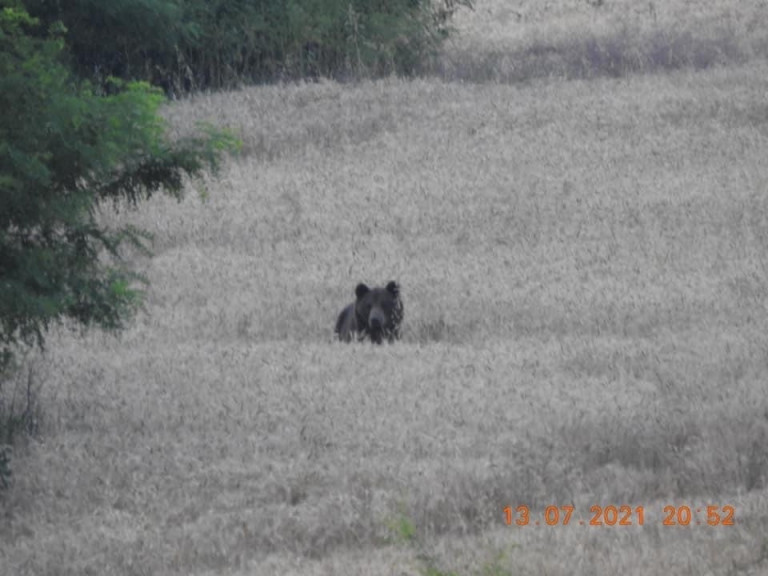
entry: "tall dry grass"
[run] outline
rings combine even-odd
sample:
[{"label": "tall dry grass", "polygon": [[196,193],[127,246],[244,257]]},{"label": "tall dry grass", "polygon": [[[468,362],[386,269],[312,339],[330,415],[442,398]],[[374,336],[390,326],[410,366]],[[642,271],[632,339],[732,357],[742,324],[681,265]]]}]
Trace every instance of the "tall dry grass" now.
[{"label": "tall dry grass", "polygon": [[460,34],[451,41],[436,71],[443,78],[476,82],[523,82],[533,78],[589,78],[599,76],[619,77],[627,74],[655,72],[691,68],[702,69],[725,64],[733,64],[768,56],[768,44],[764,33],[766,9],[762,2],[751,0],[739,2],[716,2],[693,0],[667,2],[624,0],[484,0],[478,0],[475,11],[463,13],[456,25]]},{"label": "tall dry grass", "polygon": [[[768,327],[768,162],[768,65],[753,59],[739,66],[585,80],[531,79],[522,84],[392,80],[348,86],[326,83],[255,88],[177,102],[166,111],[175,131],[185,132],[202,119],[230,126],[241,133],[245,151],[206,192],[179,203],[158,197],[135,213],[104,214],[104,220],[129,220],[155,233],[155,255],[135,260],[151,280],[145,311],[121,337],[57,335],[36,372],[43,381],[43,436],[14,458],[15,481],[0,507],[0,574],[418,574],[429,570],[509,574],[760,574],[768,569],[766,474]],[[333,341],[332,324],[360,280],[381,285],[392,278],[402,283],[406,309],[405,339],[394,346],[343,345]],[[645,526],[506,527],[502,510],[523,503],[540,516],[547,505],[574,504],[578,519],[588,520],[592,504],[645,506]],[[736,526],[662,526],[664,505],[735,506]],[[562,17],[582,14],[582,4],[553,2]]]}]

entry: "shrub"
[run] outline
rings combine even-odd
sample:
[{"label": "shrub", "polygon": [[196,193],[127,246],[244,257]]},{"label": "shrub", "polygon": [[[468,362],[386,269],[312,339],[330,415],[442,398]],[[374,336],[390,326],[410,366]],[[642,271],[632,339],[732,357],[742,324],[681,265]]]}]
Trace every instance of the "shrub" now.
[{"label": "shrub", "polygon": [[89,85],[78,83],[62,63],[64,43],[58,33],[40,36],[34,20],[22,9],[5,7],[0,14],[0,371],[9,366],[16,345],[44,346],[44,333],[52,324],[70,318],[77,325],[117,329],[141,301],[137,285],[141,277],[130,270],[120,254],[126,243],[147,250],[145,234],[129,227],[109,231],[96,222],[96,209],[101,202],[126,200],[134,204],[161,189],[178,197],[182,193],[184,175],[199,176],[206,167],[216,168],[222,150],[235,145],[226,134],[212,134],[206,138],[192,138],[171,144],[164,137],[164,126],[157,113],[164,98],[146,83],[113,84],[113,95],[99,97]]},{"label": "shrub", "polygon": [[66,37],[80,75],[103,82],[109,76],[149,81],[173,92],[232,86],[246,82],[324,76],[343,78],[392,74],[415,74],[430,66],[438,46],[448,33],[450,18],[459,5],[470,6],[471,0],[288,0],[278,2],[271,0],[75,0],[65,3],[28,0],[29,11],[49,26],[60,20],[69,31]]}]

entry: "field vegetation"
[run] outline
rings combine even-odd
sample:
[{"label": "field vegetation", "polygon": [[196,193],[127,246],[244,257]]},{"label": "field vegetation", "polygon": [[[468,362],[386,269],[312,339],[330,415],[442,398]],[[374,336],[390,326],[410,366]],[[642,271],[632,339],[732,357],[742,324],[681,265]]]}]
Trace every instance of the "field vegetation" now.
[{"label": "field vegetation", "polygon": [[[475,10],[457,13],[458,37],[447,44],[435,76],[341,84],[331,81],[263,86],[187,98],[164,109],[175,139],[187,136],[201,120],[232,129],[242,141],[242,155],[180,202],[160,195],[134,210],[103,209],[99,221],[114,226],[137,225],[154,234],[154,255],[133,255],[149,282],[143,312],[117,337],[97,332],[52,334],[45,357],[33,357],[2,391],[4,403],[29,390],[37,396],[36,437],[14,448],[12,485],[0,495],[0,573],[19,575],[144,574],[346,574],[755,575],[768,572],[768,63],[768,14],[762,2],[476,1]],[[346,345],[333,341],[333,321],[360,281],[382,285],[391,279],[401,283],[406,315],[403,340],[395,345]],[[644,507],[644,526],[589,526],[592,505]],[[694,515],[690,526],[664,526],[665,506],[690,506]],[[545,526],[544,509],[548,506],[575,506],[570,525]],[[707,526],[706,506],[734,507],[734,526]],[[506,526],[503,508],[530,507],[530,526]]]},{"label": "field vegetation", "polygon": [[2,0],[7,4],[23,3],[44,25],[67,29],[66,43],[71,53],[71,60],[79,75],[101,86],[111,76],[132,80],[145,80],[161,86],[171,95],[181,95],[198,90],[240,86],[245,83],[303,78],[332,77],[340,80],[391,74],[415,75],[431,68],[439,47],[449,32],[451,18],[459,6],[471,6],[471,0],[249,0],[76,0],[64,3],[44,0]]}]

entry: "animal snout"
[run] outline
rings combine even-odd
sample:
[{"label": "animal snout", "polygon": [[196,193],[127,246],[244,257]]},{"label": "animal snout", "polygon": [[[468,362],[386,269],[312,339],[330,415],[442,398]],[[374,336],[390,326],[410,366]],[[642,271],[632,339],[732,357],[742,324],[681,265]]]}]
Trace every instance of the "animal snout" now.
[{"label": "animal snout", "polygon": [[369,317],[369,325],[371,329],[378,330],[382,329],[385,323],[385,318],[382,312],[378,310],[373,310]]}]

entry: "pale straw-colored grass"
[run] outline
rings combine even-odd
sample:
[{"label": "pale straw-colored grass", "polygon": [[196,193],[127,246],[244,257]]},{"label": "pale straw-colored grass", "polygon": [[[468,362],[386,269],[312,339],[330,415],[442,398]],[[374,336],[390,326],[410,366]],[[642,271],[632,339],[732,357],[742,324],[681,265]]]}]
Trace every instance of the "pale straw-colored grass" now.
[{"label": "pale straw-colored grass", "polygon": [[[344,86],[332,83],[251,88],[174,103],[166,112],[177,133],[189,132],[199,120],[230,126],[241,134],[245,152],[208,185],[207,201],[192,191],[182,203],[158,197],[134,212],[104,213],[105,221],[133,222],[156,235],[154,258],[135,260],[151,281],[145,310],[120,337],[55,335],[37,373],[42,380],[43,435],[14,458],[15,482],[1,503],[0,574],[417,574],[429,567],[460,573],[539,574],[761,574],[767,570],[768,296],[768,66],[757,61],[745,65],[610,79],[534,80],[521,85],[388,80]],[[360,280],[381,285],[392,278],[401,282],[406,309],[404,340],[393,346],[343,345],[333,341],[332,324]],[[662,526],[664,505],[735,506],[736,526]],[[527,504],[540,521],[546,505],[576,505],[572,526],[506,527],[502,509]],[[581,527],[593,504],[645,506],[645,526]],[[391,526],[414,525],[417,541],[409,544]]]},{"label": "pale straw-colored grass", "polygon": [[768,44],[764,30],[765,6],[761,1],[715,2],[704,0],[669,1],[603,0],[477,0],[475,11],[462,11],[456,25],[460,34],[451,38],[438,68],[439,74],[445,78],[485,82],[524,82],[531,78],[578,78],[600,76],[615,77],[637,72],[650,72],[691,67],[700,69],[727,63],[737,63],[768,55]]}]

